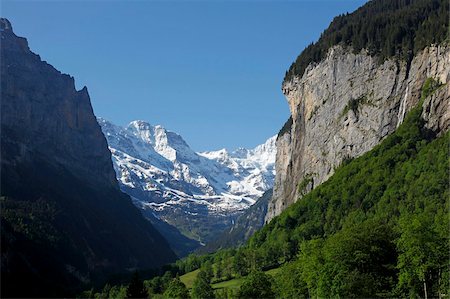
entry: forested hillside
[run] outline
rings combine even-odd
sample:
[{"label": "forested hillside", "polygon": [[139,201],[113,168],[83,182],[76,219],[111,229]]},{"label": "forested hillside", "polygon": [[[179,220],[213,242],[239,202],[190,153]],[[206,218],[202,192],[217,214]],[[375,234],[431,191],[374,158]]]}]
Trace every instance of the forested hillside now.
[{"label": "forested hillside", "polygon": [[367,49],[371,55],[376,55],[383,59],[395,56],[410,61],[413,56],[428,45],[438,43],[448,37],[448,24],[449,6],[447,0],[408,0],[402,1],[378,0],[371,1],[353,13],[337,16],[323,33],[318,41],[307,46],[297,58],[286,73],[284,81],[288,81],[295,76],[302,76],[307,66],[312,62],[319,62],[325,57],[329,48],[335,45],[351,46],[356,53],[363,49]]}]

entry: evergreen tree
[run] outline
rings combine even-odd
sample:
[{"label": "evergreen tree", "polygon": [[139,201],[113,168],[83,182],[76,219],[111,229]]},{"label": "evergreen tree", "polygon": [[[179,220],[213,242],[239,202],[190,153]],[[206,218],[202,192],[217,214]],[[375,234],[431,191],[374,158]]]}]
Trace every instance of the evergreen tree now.
[{"label": "evergreen tree", "polygon": [[143,282],[140,278],[138,273],[136,270],[133,275],[130,284],[129,284],[126,292],[127,298],[148,298],[148,294],[147,291],[144,286]]}]

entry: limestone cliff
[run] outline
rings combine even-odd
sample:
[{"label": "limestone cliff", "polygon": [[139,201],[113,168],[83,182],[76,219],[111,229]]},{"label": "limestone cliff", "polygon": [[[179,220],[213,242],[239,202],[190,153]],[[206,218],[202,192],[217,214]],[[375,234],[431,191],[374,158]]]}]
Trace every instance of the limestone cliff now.
[{"label": "limestone cliff", "polygon": [[431,77],[446,85],[423,102],[423,117],[427,122],[427,126],[438,134],[449,129],[449,111],[448,107],[450,91],[448,84],[450,77],[450,48],[447,43],[427,47],[416,55],[410,63],[393,58],[380,62],[376,56],[371,56],[365,50],[355,54],[350,48],[335,46],[329,49],[325,58],[320,63],[311,63],[301,77],[295,76],[284,82],[282,88],[289,104],[292,117],[292,126],[277,140],[276,175],[273,196],[269,203],[266,223],[299,198],[329,178],[337,167],[347,159],[359,156],[371,149],[401,124],[407,112],[419,102],[423,85],[426,79]]}]

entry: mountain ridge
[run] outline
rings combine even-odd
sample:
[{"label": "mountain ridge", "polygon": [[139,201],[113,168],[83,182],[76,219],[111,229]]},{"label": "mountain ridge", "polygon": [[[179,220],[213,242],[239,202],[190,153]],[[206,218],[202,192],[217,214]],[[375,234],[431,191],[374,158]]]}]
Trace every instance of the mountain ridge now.
[{"label": "mountain ridge", "polygon": [[147,122],[139,120],[133,121],[124,127],[118,126],[102,118],[97,118],[108,141],[117,178],[123,191],[133,197],[133,202],[147,215],[151,214],[175,227],[188,237],[204,243],[216,237],[218,233],[231,225],[240,214],[249,207],[268,189],[272,187],[274,178],[275,146],[276,136],[271,137],[263,144],[251,149],[239,148],[231,152],[225,149],[197,153],[191,149],[185,140],[179,134],[167,130],[161,125],[152,126]]}]

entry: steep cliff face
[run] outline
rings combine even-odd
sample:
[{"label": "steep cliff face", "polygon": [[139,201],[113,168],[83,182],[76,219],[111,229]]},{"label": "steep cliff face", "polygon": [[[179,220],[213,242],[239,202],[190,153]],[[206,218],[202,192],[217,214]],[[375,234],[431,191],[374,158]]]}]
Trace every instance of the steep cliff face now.
[{"label": "steep cliff face", "polygon": [[93,113],[88,92],[86,87],[79,91],[75,91],[74,78],[60,72],[45,62],[41,61],[40,57],[29,50],[26,39],[15,36],[12,30],[11,25],[6,19],[2,19],[1,38],[2,62],[1,66],[2,76],[2,142],[15,146],[14,156],[8,157],[5,163],[23,162],[30,159],[30,153],[38,153],[44,157],[48,158],[49,163],[56,163],[61,166],[70,168],[71,172],[82,178],[87,178],[91,181],[117,187],[107,144]]},{"label": "steep cliff face", "polygon": [[[303,195],[329,178],[337,167],[347,159],[359,156],[371,149],[401,124],[407,112],[419,102],[423,84],[427,78],[433,78],[446,85],[450,78],[450,47],[446,44],[429,46],[416,55],[409,64],[402,60],[390,59],[380,63],[376,57],[369,55],[364,50],[356,54],[350,49],[337,46],[330,48],[325,59],[318,63],[311,63],[306,69],[302,77],[295,76],[284,83],[282,89],[288,101],[292,117],[292,125],[284,134],[279,136],[277,141],[276,174],[273,197],[269,203],[266,223]],[[427,122],[427,126],[438,133],[449,129],[449,88],[446,86],[437,93],[424,101],[423,117]]]},{"label": "steep cliff face", "polygon": [[1,218],[1,265],[1,297],[54,297],[73,296],[82,289],[103,283],[112,274],[125,273],[135,269],[156,268],[177,258],[165,240],[150,224],[133,205],[130,198],[119,190],[106,141],[93,113],[87,89],[76,91],[73,78],[62,74],[29,50],[26,39],[15,36],[7,19],[0,19],[1,49],[1,186],[0,190]]}]

